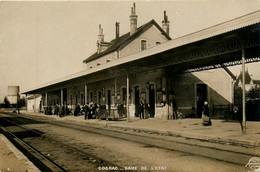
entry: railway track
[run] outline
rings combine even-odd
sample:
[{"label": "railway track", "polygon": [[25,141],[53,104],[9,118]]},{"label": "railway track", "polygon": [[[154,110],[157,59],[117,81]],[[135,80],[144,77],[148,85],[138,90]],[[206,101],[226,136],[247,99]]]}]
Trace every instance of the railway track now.
[{"label": "railway track", "polygon": [[[21,152],[27,156],[30,161],[34,163],[36,167],[42,171],[53,171],[57,172],[68,171],[96,171],[100,167],[115,167],[110,171],[118,171],[114,169],[124,169],[112,163],[97,157],[94,155],[88,153],[77,148],[45,135],[40,131],[36,129],[29,129],[24,127],[17,123],[12,121],[5,118],[0,118],[0,130]],[[39,149],[40,144],[45,146],[43,150]],[[38,148],[35,148],[35,145],[38,145]],[[78,162],[75,164],[72,162]],[[80,163],[82,165],[76,165]]]},{"label": "railway track", "polygon": [[[36,119],[32,119],[41,123],[46,123],[53,126],[60,127],[66,129],[73,129],[77,131],[113,138],[136,143],[144,145],[146,147],[154,147],[168,151],[172,152],[177,151],[212,159],[238,165],[242,165],[246,164],[248,160],[254,155],[254,148],[243,148],[244,151],[236,151],[237,147],[232,145],[225,145],[226,149],[224,149],[217,147],[221,144],[213,143],[198,143],[202,141],[194,140],[191,141],[184,138],[170,137],[164,138],[160,136],[154,136],[148,135],[144,133],[134,132],[136,133],[126,131],[114,130],[106,128],[102,128],[93,126],[87,126],[84,124],[75,124],[63,121],[59,121]],[[57,139],[52,137],[47,136],[40,131],[33,129],[31,129],[34,133],[44,139],[57,144],[73,151],[84,160],[91,161],[92,165],[92,169],[98,169],[98,167],[110,167],[108,166],[118,167],[118,169],[124,169],[118,165],[92,155],[85,151],[82,146],[76,147],[69,145],[65,144]],[[64,168],[65,170],[74,169],[69,165]],[[64,164],[58,162],[58,164],[64,167]],[[52,158],[56,163],[57,157]],[[19,126],[25,129],[28,127]],[[49,152],[53,152],[55,150],[49,150]],[[46,156],[46,152],[42,154]],[[95,166],[93,166],[94,161]]]},{"label": "railway track", "polygon": [[219,145],[219,143],[212,143],[208,144],[208,143],[202,144],[204,143],[198,143],[202,141],[196,140],[191,141],[181,138],[176,138],[172,137],[171,139],[166,139],[162,137],[158,136],[152,136],[145,134],[114,130],[110,130],[106,128],[102,128],[91,126],[75,125],[68,123],[60,123],[57,121],[53,121],[49,123],[61,127],[69,128],[68,127],[94,134],[105,136],[137,143],[143,144],[147,147],[154,147],[162,149],[173,152],[176,151],[187,153],[217,160],[235,164],[244,165],[251,157],[255,155],[255,148],[248,148],[244,148],[244,151],[236,151],[237,146],[227,145],[227,149],[222,149],[223,145]]},{"label": "railway track", "polygon": [[65,171],[64,169],[51,160],[49,159],[34,148],[25,142],[21,139],[20,139],[6,128],[2,126],[0,126],[0,129],[9,140],[18,148],[42,171],[54,171],[61,172]]}]

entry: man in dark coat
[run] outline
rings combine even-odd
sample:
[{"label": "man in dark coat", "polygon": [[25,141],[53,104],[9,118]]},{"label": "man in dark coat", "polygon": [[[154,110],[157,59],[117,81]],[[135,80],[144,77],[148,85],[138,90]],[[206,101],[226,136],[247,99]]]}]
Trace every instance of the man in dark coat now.
[{"label": "man in dark coat", "polygon": [[57,115],[58,115],[59,111],[59,105],[57,103],[54,108],[54,114]]},{"label": "man in dark coat", "polygon": [[94,103],[92,109],[93,113],[92,116],[93,114],[96,119],[97,119],[97,115],[99,106],[98,107],[97,103]]},{"label": "man in dark coat", "polygon": [[144,105],[143,101],[141,101],[140,106],[140,119],[144,119]]},{"label": "man in dark coat", "polygon": [[20,108],[21,104],[20,106],[21,102],[19,99],[17,102],[17,113],[20,114]]},{"label": "man in dark coat", "polygon": [[64,105],[61,105],[59,109],[58,114],[59,117],[63,117],[64,115]]},{"label": "man in dark coat", "polygon": [[49,104],[48,109],[48,115],[52,115],[52,108]]},{"label": "man in dark coat", "polygon": [[148,103],[145,101],[144,102],[144,106],[143,104],[144,108],[144,119],[148,118],[149,116],[149,107],[150,107]]},{"label": "man in dark coat", "polygon": [[118,103],[117,108],[118,113],[119,117],[122,117],[123,115],[123,105],[120,103]]},{"label": "man in dark coat", "polygon": [[88,102],[87,102],[84,107],[85,115],[85,120],[88,119],[89,119],[90,112],[91,110]]},{"label": "man in dark coat", "polygon": [[177,105],[175,100],[172,101],[173,115],[173,119],[178,119],[177,111],[178,113],[177,109],[178,111],[177,106]]},{"label": "man in dark coat", "polygon": [[80,105],[78,104],[77,103],[74,111],[74,116],[78,116],[80,112]]}]

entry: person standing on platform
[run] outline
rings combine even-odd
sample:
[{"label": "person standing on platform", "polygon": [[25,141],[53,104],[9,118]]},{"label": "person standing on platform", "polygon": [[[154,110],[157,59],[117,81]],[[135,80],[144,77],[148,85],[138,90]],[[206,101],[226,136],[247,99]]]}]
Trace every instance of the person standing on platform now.
[{"label": "person standing on platform", "polygon": [[144,102],[144,106],[143,104],[144,108],[143,107],[144,111],[144,115],[143,118],[146,119],[148,118],[149,112],[149,105],[145,100]]},{"label": "person standing on platform", "polygon": [[144,105],[143,101],[141,101],[140,106],[140,119],[144,119]]},{"label": "person standing on platform", "polygon": [[61,117],[65,116],[64,115],[64,105],[61,105],[59,108],[58,112],[58,116]]},{"label": "person standing on platform", "polygon": [[[203,122],[204,124],[207,123],[207,125],[211,126],[212,124],[210,117],[209,108],[208,107],[208,103],[206,100],[204,103],[202,114]],[[206,119],[208,120],[205,120]]]},{"label": "person standing on platform", "polygon": [[85,113],[85,120],[88,119],[89,119],[90,112],[91,110],[88,102],[87,102],[84,107]]},{"label": "person standing on platform", "polygon": [[173,119],[176,119],[174,120],[178,119],[178,110],[177,106],[176,101],[174,98],[172,101],[173,115]]},{"label": "person standing on platform", "polygon": [[78,116],[78,115],[80,111],[80,105],[78,104],[74,105],[76,106],[74,112],[74,116]]}]

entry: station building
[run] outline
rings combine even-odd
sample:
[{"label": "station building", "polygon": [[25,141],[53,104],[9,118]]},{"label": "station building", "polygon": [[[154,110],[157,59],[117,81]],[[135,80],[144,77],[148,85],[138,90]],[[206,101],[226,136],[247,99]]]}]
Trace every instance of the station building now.
[{"label": "station building", "polygon": [[[208,101],[211,113],[216,115],[214,109],[220,106],[225,106],[230,111],[234,100],[234,85],[236,78],[228,69],[227,66],[239,64],[241,57],[241,47],[235,37],[229,35],[239,35],[238,31],[241,33],[246,26],[259,28],[259,11],[191,34],[172,40],[169,34],[169,20],[165,11],[161,27],[154,19],[138,27],[137,22],[138,16],[136,12],[136,8],[134,3],[131,11],[130,18],[130,28],[129,32],[120,36],[120,25],[117,21],[115,25],[116,38],[110,41],[105,41],[104,32],[101,25],[99,27],[99,33],[97,43],[97,51],[82,62],[87,66],[85,70],[24,92],[26,94],[42,94],[42,106],[61,104],[66,104],[69,108],[73,109],[76,104],[84,104],[87,102],[91,102],[106,106],[107,111],[111,114],[115,115],[118,110],[118,105],[124,106],[124,114],[131,117],[138,116],[139,112],[138,107],[141,101],[149,103],[149,117],[165,119],[169,119],[173,111],[173,106],[177,105],[179,111],[189,117],[200,117],[202,105],[204,101]],[[249,51],[255,53],[255,48],[259,47],[259,39],[250,37],[249,41],[254,41],[254,45],[248,47],[253,48]],[[247,53],[250,58],[256,55]],[[246,21],[248,17],[252,21]],[[255,32],[249,34],[258,35]],[[260,60],[256,58],[250,61]],[[223,54],[228,56],[223,57]]]},{"label": "station building", "polygon": [[38,112],[43,110],[40,108],[42,108],[41,103],[42,99],[41,94],[34,94],[36,95],[31,95],[27,97],[26,109],[30,111],[33,111],[34,110]]}]

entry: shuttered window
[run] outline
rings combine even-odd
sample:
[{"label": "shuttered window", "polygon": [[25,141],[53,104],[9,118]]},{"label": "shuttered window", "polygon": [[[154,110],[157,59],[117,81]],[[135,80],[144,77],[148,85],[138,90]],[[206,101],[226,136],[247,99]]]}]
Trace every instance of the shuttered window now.
[{"label": "shuttered window", "polygon": [[147,41],[145,40],[141,40],[141,51],[148,49],[147,48]]}]

